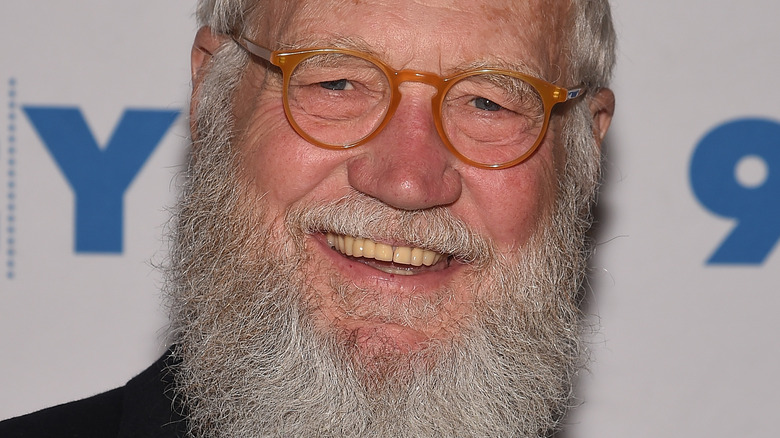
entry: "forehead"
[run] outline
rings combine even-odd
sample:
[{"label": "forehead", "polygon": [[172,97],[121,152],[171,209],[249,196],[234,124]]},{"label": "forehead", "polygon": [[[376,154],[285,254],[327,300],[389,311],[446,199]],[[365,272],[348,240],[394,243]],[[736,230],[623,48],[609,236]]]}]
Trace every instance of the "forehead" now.
[{"label": "forehead", "polygon": [[269,32],[258,32],[255,37],[274,48],[307,47],[345,41],[359,41],[362,49],[369,49],[396,69],[409,68],[440,72],[463,65],[483,62],[516,65],[525,65],[552,80],[562,73],[559,57],[561,37],[566,18],[568,0],[308,0],[292,2],[281,0],[269,4],[260,28]]}]

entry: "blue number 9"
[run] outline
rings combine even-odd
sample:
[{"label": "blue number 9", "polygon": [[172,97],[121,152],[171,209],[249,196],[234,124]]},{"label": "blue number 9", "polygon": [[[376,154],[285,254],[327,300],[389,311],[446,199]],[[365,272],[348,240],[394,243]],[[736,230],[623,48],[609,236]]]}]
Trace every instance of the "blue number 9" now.
[{"label": "blue number 9", "polygon": [[[691,188],[701,204],[715,214],[735,219],[737,224],[708,260],[707,264],[738,264],[757,265],[762,264],[780,238],[780,123],[766,119],[740,119],[717,126],[703,137],[695,149],[690,166]],[[765,176],[756,184],[746,184],[737,177],[737,167],[743,159],[748,157],[761,159],[766,169]]]}]

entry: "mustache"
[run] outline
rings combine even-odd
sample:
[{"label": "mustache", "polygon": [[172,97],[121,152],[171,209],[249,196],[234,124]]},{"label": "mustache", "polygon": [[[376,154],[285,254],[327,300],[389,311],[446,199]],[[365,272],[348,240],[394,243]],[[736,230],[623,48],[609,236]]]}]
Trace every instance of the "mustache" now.
[{"label": "mustache", "polygon": [[357,236],[391,244],[424,248],[454,257],[458,261],[471,265],[477,268],[487,265],[495,258],[496,250],[491,240],[479,234],[462,220],[456,217],[445,207],[438,207],[422,210],[400,210],[389,206],[381,201],[358,192],[352,192],[336,200],[310,203],[298,203],[288,209],[285,219],[286,225],[293,235],[299,235],[331,232],[337,234]]}]

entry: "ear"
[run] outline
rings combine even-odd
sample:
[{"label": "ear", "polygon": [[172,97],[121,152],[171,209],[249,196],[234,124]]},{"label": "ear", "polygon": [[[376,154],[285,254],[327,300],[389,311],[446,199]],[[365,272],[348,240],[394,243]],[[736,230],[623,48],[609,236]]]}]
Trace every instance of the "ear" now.
[{"label": "ear", "polygon": [[595,94],[590,96],[589,107],[592,118],[593,135],[598,145],[600,146],[606,134],[611,122],[614,113],[615,105],[615,97],[613,92],[607,88],[600,88]]},{"label": "ear", "polygon": [[[191,60],[192,92],[190,106],[190,116],[191,124],[194,123],[194,116],[199,100],[199,89],[209,69],[211,59],[218,49],[224,40],[224,38],[214,33],[210,27],[204,26],[198,30],[193,45],[191,52]],[[193,134],[195,133],[194,126],[191,126]]]}]

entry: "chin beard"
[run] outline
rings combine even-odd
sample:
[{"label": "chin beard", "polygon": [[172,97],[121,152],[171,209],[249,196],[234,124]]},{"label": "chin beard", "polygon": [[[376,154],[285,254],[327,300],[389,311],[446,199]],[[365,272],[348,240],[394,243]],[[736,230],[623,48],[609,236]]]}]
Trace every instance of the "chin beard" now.
[{"label": "chin beard", "polygon": [[[303,238],[311,224],[290,212],[284,226],[274,226],[260,198],[240,179],[237,153],[231,148],[232,122],[229,116],[232,91],[245,59],[233,45],[218,53],[203,86],[197,116],[198,137],[194,144],[187,184],[178,211],[167,284],[176,354],[181,360],[177,370],[177,396],[183,399],[191,435],[206,437],[306,437],[547,436],[557,425],[569,403],[572,377],[582,362],[579,339],[580,319],[577,298],[585,271],[584,235],[592,192],[570,181],[576,169],[566,169],[555,210],[511,260],[496,256],[489,243],[478,239],[463,243],[462,252],[473,254],[475,266],[473,310],[452,328],[452,337],[427,344],[420,350],[408,353],[390,351],[365,358],[343,334],[316,323],[317,306],[304,273],[307,261]],[[431,221],[461,226],[456,220],[427,218]],[[583,123],[571,133],[587,132],[587,123]],[[364,201],[348,200],[344,204],[359,204]]]}]

